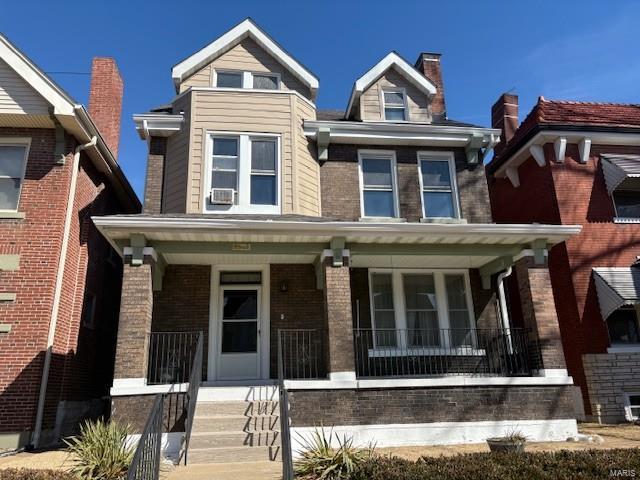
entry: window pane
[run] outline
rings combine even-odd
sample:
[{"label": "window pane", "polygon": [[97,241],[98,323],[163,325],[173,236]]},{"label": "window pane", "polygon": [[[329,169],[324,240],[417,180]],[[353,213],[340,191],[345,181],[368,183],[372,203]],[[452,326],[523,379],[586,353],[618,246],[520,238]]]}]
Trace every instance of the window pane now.
[{"label": "window pane", "polygon": [[610,338],[612,344],[617,343],[636,343],[640,342],[637,325],[637,317],[635,309],[627,308],[623,308],[615,311],[611,314],[607,320],[608,329]]},{"label": "window pane", "polygon": [[15,210],[17,209],[20,186],[20,179],[0,178],[0,210]]},{"label": "window pane", "polygon": [[257,322],[224,322],[222,336],[222,353],[251,353],[257,351]]},{"label": "window pane", "polygon": [[407,339],[409,346],[440,346],[440,333],[437,312],[433,311],[407,311]]},{"label": "window pane", "polygon": [[464,277],[463,275],[445,275],[445,283],[447,294],[448,305],[450,309],[462,309],[467,310],[468,306],[467,307],[466,291]]},{"label": "window pane", "polygon": [[437,161],[423,160],[421,163],[421,168],[423,184],[424,188],[437,186],[438,187],[451,187],[451,182],[449,164],[447,161]]},{"label": "window pane", "polygon": [[0,176],[4,176],[16,178],[21,178],[23,173],[25,149],[27,147],[21,146],[0,146]]},{"label": "window pane", "polygon": [[269,75],[259,75],[253,74],[253,88],[258,89],[271,89],[276,90],[278,87],[277,77]]},{"label": "window pane", "polygon": [[375,186],[392,188],[392,180],[391,161],[387,159],[362,159],[363,181],[365,187]]},{"label": "window pane", "polygon": [[251,175],[251,182],[250,203],[256,205],[276,205],[276,175]]},{"label": "window pane", "polygon": [[630,405],[635,406],[640,406],[640,395],[630,395],[629,397],[629,401]]},{"label": "window pane", "polygon": [[385,108],[385,119],[388,120],[402,121],[405,120],[405,112],[404,108]]},{"label": "window pane", "polygon": [[242,73],[221,72],[217,72],[217,87],[238,88],[242,88]]},{"label": "window pane", "polygon": [[228,156],[237,156],[238,152],[238,140],[233,138],[214,138],[213,143],[213,155]]},{"label": "window pane", "polygon": [[393,199],[393,192],[389,191],[366,191],[363,193],[364,203],[364,215],[370,217],[395,217],[395,211]]},{"label": "window pane", "polygon": [[237,170],[237,158],[221,157],[213,157],[213,168],[216,169],[233,170]]},{"label": "window pane", "polygon": [[252,170],[267,171],[275,171],[276,167],[276,142],[271,140],[253,140],[251,143],[251,166]]},{"label": "window pane", "polygon": [[228,188],[237,189],[237,173],[233,172],[215,171],[212,174],[212,188]]},{"label": "window pane", "polygon": [[423,196],[425,208],[425,217],[430,218],[437,217],[450,218],[454,218],[454,211],[452,197],[452,193],[448,192],[424,192]]},{"label": "window pane", "polygon": [[472,334],[470,327],[470,321],[468,307],[466,297],[466,291],[464,277],[463,275],[445,275],[445,282],[450,326],[451,330],[450,339],[452,346],[471,345],[473,341]]},{"label": "window pane", "polygon": [[262,275],[261,272],[220,272],[220,285],[231,284],[261,284]]},{"label": "window pane", "polygon": [[392,278],[391,274],[384,274],[379,273],[375,274],[372,274],[372,287],[371,285],[374,309],[386,309],[393,310],[394,306],[393,299]]},{"label": "window pane", "polygon": [[224,320],[235,319],[257,319],[257,292],[254,290],[226,290],[224,293],[223,318]]},{"label": "window pane", "polygon": [[435,284],[433,275],[413,274],[403,275],[405,300],[406,308],[423,310],[427,309],[432,310],[436,310],[436,303]]},{"label": "window pane", "polygon": [[404,106],[404,96],[402,92],[384,92],[384,101],[386,105],[400,105]]},{"label": "window pane", "polygon": [[640,218],[640,192],[628,191],[615,191],[613,195],[616,208],[617,217],[636,218]]}]

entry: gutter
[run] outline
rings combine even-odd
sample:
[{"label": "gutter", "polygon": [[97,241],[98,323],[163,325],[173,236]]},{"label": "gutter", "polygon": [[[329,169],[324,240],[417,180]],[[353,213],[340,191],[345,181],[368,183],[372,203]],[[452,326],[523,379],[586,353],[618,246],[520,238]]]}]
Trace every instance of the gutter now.
[{"label": "gutter", "polygon": [[41,381],[38,402],[35,429],[32,438],[32,444],[36,449],[39,445],[41,435],[49,373],[56,328],[59,312],[63,283],[71,226],[74,210],[75,197],[80,158],[80,153],[87,148],[93,147],[97,144],[98,136],[93,136],[90,142],[76,146],[72,168],[72,175],[67,205],[62,243],[61,254],[58,266],[53,303],[44,362]]}]

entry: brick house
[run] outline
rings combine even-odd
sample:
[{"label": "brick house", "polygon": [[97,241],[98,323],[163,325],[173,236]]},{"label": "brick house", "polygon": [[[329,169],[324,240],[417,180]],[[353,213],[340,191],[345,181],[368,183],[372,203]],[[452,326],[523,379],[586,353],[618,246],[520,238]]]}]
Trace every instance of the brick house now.
[{"label": "brick house", "polygon": [[[281,424],[273,404],[275,379],[284,378],[294,443],[321,424],[380,446],[476,441],[517,428],[534,439],[562,440],[576,432],[571,378],[567,375],[546,261],[547,250],[578,232],[580,227],[549,225],[497,225],[492,222],[483,158],[499,139],[500,131],[458,122],[447,118],[439,54],[422,53],[413,65],[393,51],[356,80],[345,111],[316,110],[318,79],[248,18],[171,70],[177,95],[167,104],[134,117],[138,131],[149,147],[144,213],[93,218],[97,227],[124,258],[124,277],[112,398],[112,417],[142,427],[156,392],[166,392],[168,405],[185,389],[196,331],[204,334],[202,381],[189,449],[190,462],[277,457]],[[501,279],[512,269],[521,282],[522,317],[510,324]],[[183,417],[172,423],[166,437],[166,451],[181,449]]]},{"label": "brick house", "polygon": [[487,168],[493,215],[498,223],[540,223],[582,225],[581,233],[550,249],[549,267],[568,370],[581,389],[586,415],[598,421],[611,422],[637,419],[640,400],[640,381],[634,372],[640,364],[640,342],[637,313],[640,274],[637,270],[640,215],[637,178],[640,172],[640,105],[629,105],[545,100],[542,96],[523,122],[518,126],[518,96],[504,94],[492,108],[492,126],[502,129],[502,141],[495,149],[496,155]]},{"label": "brick house", "polygon": [[81,418],[103,413],[113,370],[122,267],[111,247],[97,232],[90,219],[92,215],[139,212],[139,201],[116,162],[122,90],[122,81],[112,58],[94,58],[89,111],[75,102],[9,41],[0,34],[0,448],[14,448],[29,445],[44,446],[71,432]]}]

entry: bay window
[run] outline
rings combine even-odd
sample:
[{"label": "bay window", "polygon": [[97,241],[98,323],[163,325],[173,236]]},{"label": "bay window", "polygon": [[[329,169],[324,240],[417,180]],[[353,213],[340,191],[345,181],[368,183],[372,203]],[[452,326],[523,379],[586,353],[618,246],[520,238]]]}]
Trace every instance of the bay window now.
[{"label": "bay window", "polygon": [[27,159],[28,149],[28,139],[7,139],[6,141],[0,138],[0,211],[16,211],[18,208],[19,198]]},{"label": "bay window", "polygon": [[459,211],[455,175],[455,166],[453,154],[449,152],[418,152],[418,158],[423,214],[423,218],[459,218]]},{"label": "bay window", "polygon": [[395,153],[383,151],[359,151],[360,172],[361,210],[362,217],[382,217],[389,218],[398,216],[398,207],[396,181]]}]

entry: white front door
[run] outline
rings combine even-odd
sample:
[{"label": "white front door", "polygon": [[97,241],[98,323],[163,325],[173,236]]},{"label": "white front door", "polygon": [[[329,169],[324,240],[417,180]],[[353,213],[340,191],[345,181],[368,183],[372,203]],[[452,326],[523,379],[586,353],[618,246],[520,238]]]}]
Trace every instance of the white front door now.
[{"label": "white front door", "polygon": [[261,315],[260,308],[261,302],[259,286],[234,286],[220,286],[219,327],[217,347],[218,355],[218,380],[235,380],[260,379],[260,343]]}]

